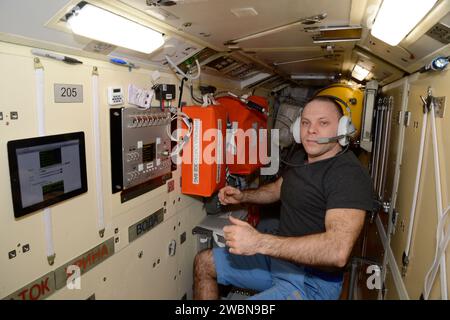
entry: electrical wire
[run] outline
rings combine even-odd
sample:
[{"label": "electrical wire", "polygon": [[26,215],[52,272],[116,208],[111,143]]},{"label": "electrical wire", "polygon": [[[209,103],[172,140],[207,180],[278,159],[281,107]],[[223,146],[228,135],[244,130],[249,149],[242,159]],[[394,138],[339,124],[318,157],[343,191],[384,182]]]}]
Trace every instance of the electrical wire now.
[{"label": "electrical wire", "polygon": [[420,141],[419,148],[419,157],[416,170],[416,174],[414,188],[412,205],[410,211],[410,215],[407,240],[405,251],[404,251],[406,259],[408,259],[410,254],[410,250],[412,239],[414,222],[415,218],[420,183],[420,179],[422,172],[422,166],[424,154],[424,150],[427,127],[428,112],[425,112],[423,116],[422,123],[422,128]]},{"label": "electrical wire", "polygon": [[222,97],[229,96],[228,91],[219,91],[215,93],[214,92],[214,97],[217,98]]},{"label": "electrical wire", "polygon": [[184,82],[188,80],[186,77],[184,77],[181,79],[181,83],[179,89],[180,93],[179,94],[179,99],[177,108],[179,109],[181,108],[182,98],[183,92]]},{"label": "electrical wire", "polygon": [[438,270],[440,265],[440,261],[445,253],[450,239],[450,224],[447,228],[445,234],[445,238],[441,240],[443,233],[446,220],[450,211],[450,206],[445,209],[445,210],[439,220],[436,232],[436,249],[434,259],[432,265],[426,275],[424,281],[424,299],[428,299]]},{"label": "electrical wire", "polygon": [[195,96],[193,88],[192,80],[191,82],[190,87],[191,98],[196,102],[199,104],[203,104],[203,100]]},{"label": "electrical wire", "polygon": [[[166,132],[171,141],[177,142],[177,144],[174,149],[171,153],[170,156],[174,156],[179,154],[183,148],[186,143],[188,142],[193,130],[192,124],[192,119],[186,114],[182,112],[179,112],[179,114],[176,114],[171,117],[171,122],[177,119],[181,119],[186,125],[188,129],[188,131],[181,139],[177,137],[174,137],[172,133],[170,131],[170,126],[166,126]],[[178,128],[177,131],[178,133]]]},{"label": "electrical wire", "polygon": [[197,74],[196,76],[192,76],[188,75],[181,70],[166,54],[165,57],[168,62],[180,75],[189,79],[190,80],[195,80],[199,78],[201,74],[201,67],[199,62],[197,58],[195,61],[197,66]]},{"label": "electrical wire", "polygon": [[[437,138],[436,123],[435,110],[435,106],[432,100],[430,104],[429,104],[431,116],[431,124],[432,134],[433,158],[435,177],[436,202],[436,206],[438,215],[438,219],[442,217],[443,211],[442,202],[441,175],[440,171],[439,150]],[[445,251],[440,261],[440,265],[441,271],[440,275],[441,285],[441,298],[447,300],[447,289],[446,270]]]}]

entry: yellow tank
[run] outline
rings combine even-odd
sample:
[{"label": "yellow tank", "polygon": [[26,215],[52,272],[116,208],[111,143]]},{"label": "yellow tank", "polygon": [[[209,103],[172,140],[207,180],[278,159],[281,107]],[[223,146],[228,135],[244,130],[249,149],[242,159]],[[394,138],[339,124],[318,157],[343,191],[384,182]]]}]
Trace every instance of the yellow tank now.
[{"label": "yellow tank", "polygon": [[[353,87],[342,84],[334,84],[320,90],[316,92],[315,96],[328,95],[335,96],[341,99],[347,103],[351,111],[352,122],[356,130],[354,137],[359,137],[360,133],[361,123],[362,119],[363,101],[363,91],[357,88],[353,88]],[[346,108],[340,103],[342,107],[344,115],[348,115]]]}]

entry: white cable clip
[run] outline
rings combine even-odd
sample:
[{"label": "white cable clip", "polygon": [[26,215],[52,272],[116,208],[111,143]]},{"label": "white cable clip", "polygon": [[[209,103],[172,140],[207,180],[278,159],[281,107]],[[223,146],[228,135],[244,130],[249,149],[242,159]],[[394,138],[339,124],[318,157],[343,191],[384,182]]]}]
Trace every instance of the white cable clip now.
[{"label": "white cable clip", "polygon": [[186,78],[190,80],[195,80],[199,78],[201,73],[201,67],[199,62],[197,58],[195,61],[197,66],[197,74],[196,76],[192,76],[188,75],[181,70],[166,54],[165,57],[165,58],[168,62],[181,76]]}]

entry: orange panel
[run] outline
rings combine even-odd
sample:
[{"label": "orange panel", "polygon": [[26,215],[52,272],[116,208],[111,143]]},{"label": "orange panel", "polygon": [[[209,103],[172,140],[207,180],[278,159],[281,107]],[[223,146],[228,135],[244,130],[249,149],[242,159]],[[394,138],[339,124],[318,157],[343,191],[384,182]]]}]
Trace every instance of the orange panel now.
[{"label": "orange panel", "polygon": [[[185,113],[192,119],[192,124],[193,130],[190,138],[183,148],[182,165],[182,193],[187,194],[208,197],[224,186],[226,181],[224,159],[225,153],[226,113],[225,107],[219,106],[209,106],[205,107],[197,106],[186,106],[181,110]],[[183,122],[183,128],[187,129],[186,125]]]},{"label": "orange panel", "polygon": [[[231,127],[231,131],[236,132],[237,129],[241,129],[241,134],[239,139],[237,135],[233,136],[234,142],[231,147],[227,146],[227,153],[226,162],[230,173],[232,174],[249,175],[262,166],[258,152],[258,146],[262,145],[259,139],[259,129],[267,129],[267,116],[260,112],[249,108],[243,103],[237,99],[229,97],[221,97],[216,100],[227,109],[228,117]],[[269,106],[266,98],[258,96],[250,96],[249,100],[261,106],[267,111]],[[254,129],[254,134],[250,133],[247,129]]]}]

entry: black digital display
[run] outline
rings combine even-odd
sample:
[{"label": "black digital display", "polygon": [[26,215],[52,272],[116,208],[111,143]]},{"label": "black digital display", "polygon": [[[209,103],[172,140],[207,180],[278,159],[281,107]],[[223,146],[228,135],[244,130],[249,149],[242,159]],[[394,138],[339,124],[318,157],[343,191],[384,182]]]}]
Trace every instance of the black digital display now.
[{"label": "black digital display", "polygon": [[87,191],[87,183],[84,132],[79,132],[11,141],[7,143],[12,196],[14,212],[16,218],[49,206],[78,195]]},{"label": "black digital display", "polygon": [[56,149],[43,151],[39,153],[40,163],[40,167],[42,168],[58,164],[62,163],[61,162],[61,149],[60,148]]},{"label": "black digital display", "polygon": [[155,158],[156,154],[156,147],[155,143],[150,143],[152,144],[145,144],[144,143],[142,152],[143,154],[143,161],[144,163],[148,162],[152,162]]}]

